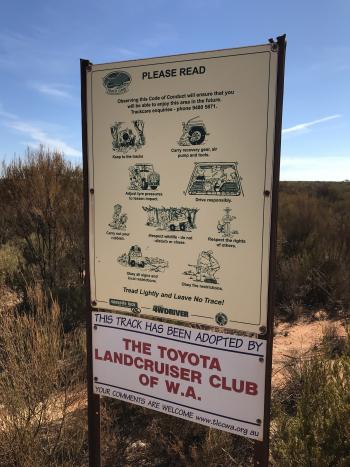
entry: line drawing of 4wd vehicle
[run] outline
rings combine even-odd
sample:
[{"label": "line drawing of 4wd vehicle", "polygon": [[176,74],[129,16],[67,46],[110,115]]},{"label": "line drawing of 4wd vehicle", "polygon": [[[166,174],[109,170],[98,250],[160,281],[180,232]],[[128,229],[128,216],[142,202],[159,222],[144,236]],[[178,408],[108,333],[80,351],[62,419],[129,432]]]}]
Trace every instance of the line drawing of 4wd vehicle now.
[{"label": "line drawing of 4wd vehicle", "polygon": [[191,195],[199,195],[234,196],[244,196],[242,185],[242,178],[238,171],[238,162],[208,162],[204,163],[195,163],[193,171],[185,193]]},{"label": "line drawing of 4wd vehicle", "polygon": [[182,206],[174,207],[169,207],[143,206],[142,208],[147,214],[147,218],[146,225],[157,229],[158,230],[189,232],[197,228],[195,221],[196,215],[199,210],[198,208],[191,208]]},{"label": "line drawing of 4wd vehicle", "polygon": [[143,258],[141,248],[137,245],[132,245],[130,249],[128,255],[128,264],[132,267],[137,267],[144,268],[145,264],[145,259]]},{"label": "line drawing of 4wd vehicle", "polygon": [[183,216],[179,218],[178,219],[169,221],[168,226],[170,231],[175,231],[177,230],[184,231],[188,230],[189,226],[188,218],[184,216]]},{"label": "line drawing of 4wd vehicle", "polygon": [[178,143],[182,146],[193,145],[199,145],[204,142],[206,137],[209,133],[207,132],[206,127],[203,121],[197,116],[187,121],[182,123],[183,128],[183,132],[181,137]]},{"label": "line drawing of 4wd vehicle", "polygon": [[160,183],[160,176],[154,169],[153,164],[147,163],[138,163],[129,167],[130,189],[139,190],[146,190],[150,189],[155,190],[157,189]]}]

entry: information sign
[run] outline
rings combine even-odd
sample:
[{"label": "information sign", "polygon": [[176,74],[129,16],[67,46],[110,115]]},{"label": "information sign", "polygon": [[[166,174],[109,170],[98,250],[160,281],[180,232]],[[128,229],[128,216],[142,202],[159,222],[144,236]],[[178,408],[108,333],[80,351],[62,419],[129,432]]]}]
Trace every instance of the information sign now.
[{"label": "information sign", "polygon": [[260,46],[90,66],[87,75],[87,114],[90,202],[90,250],[91,298],[98,308],[123,311],[256,332],[267,323],[267,313],[272,179],[276,98],[277,54],[274,44]]},{"label": "information sign", "polygon": [[237,335],[217,333],[112,313],[94,312],[92,316],[93,332],[93,359],[94,393],[100,395],[118,399],[185,419],[194,422],[257,440],[262,440],[263,432],[265,368],[266,341]]}]

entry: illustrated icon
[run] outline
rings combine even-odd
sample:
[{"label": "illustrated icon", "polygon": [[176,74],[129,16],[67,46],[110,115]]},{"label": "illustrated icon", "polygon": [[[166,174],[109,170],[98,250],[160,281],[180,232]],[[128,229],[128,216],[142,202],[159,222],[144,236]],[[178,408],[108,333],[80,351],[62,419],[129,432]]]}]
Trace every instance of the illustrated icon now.
[{"label": "illustrated icon", "polygon": [[110,127],[112,138],[113,138],[112,145],[113,150],[117,152],[126,152],[132,149],[137,150],[145,144],[144,125],[143,120],[135,120],[129,123],[123,122],[116,122]]},{"label": "illustrated icon", "polygon": [[127,267],[144,269],[149,271],[158,272],[164,272],[165,269],[169,267],[168,262],[160,258],[156,257],[147,257],[143,256],[141,248],[137,244],[130,247],[128,252],[118,257],[117,261],[120,264]]},{"label": "illustrated icon", "polygon": [[156,230],[177,231],[190,231],[196,228],[195,219],[199,209],[180,207],[182,208],[173,207],[167,208],[165,207],[143,206],[143,210],[147,212],[147,220],[146,225],[158,229]]},{"label": "illustrated icon", "polygon": [[109,225],[112,229],[119,230],[124,230],[126,229],[126,225],[128,218],[126,214],[122,212],[122,206],[119,204],[115,204],[113,210],[114,210],[113,214],[113,218],[111,223],[109,223]]},{"label": "illustrated icon", "polygon": [[105,89],[108,94],[121,94],[127,92],[128,89],[131,82],[131,77],[129,73],[120,70],[116,70],[109,73],[103,78],[103,85]]},{"label": "illustrated icon", "polygon": [[195,145],[199,145],[204,143],[206,136],[209,134],[206,129],[204,122],[198,117],[195,117],[185,122],[182,123],[183,127],[183,132],[178,144],[182,146]]},{"label": "illustrated icon", "polygon": [[223,326],[227,324],[228,320],[227,316],[223,313],[219,313],[215,315],[215,320],[218,325]]},{"label": "illustrated icon", "polygon": [[147,163],[138,163],[129,167],[129,175],[130,183],[129,190],[137,190],[139,191],[151,189],[151,190],[155,190],[159,187],[160,183],[160,176],[154,169],[153,164]]},{"label": "illustrated icon", "polygon": [[199,195],[234,196],[244,195],[241,183],[242,178],[240,176],[238,170],[238,162],[211,162],[207,163],[196,163],[185,194],[194,195]]},{"label": "illustrated icon", "polygon": [[224,208],[224,214],[222,218],[218,221],[217,228],[218,233],[222,234],[225,237],[231,237],[236,234],[238,234],[238,230],[233,230],[232,225],[232,221],[237,218],[236,217],[230,214],[232,210],[228,207]]},{"label": "illustrated icon", "polygon": [[198,256],[196,265],[190,264],[191,269],[184,272],[184,274],[190,277],[193,281],[209,283],[217,284],[218,282],[216,275],[220,268],[219,262],[215,258],[213,253],[211,250],[207,251],[202,250]]}]

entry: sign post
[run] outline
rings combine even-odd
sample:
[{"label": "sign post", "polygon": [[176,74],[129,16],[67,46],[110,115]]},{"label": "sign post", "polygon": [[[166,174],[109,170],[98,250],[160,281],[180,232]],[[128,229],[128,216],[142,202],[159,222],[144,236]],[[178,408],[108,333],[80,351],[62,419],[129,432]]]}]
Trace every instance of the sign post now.
[{"label": "sign post", "polygon": [[90,222],[89,213],[90,195],[88,171],[88,156],[87,133],[87,95],[86,78],[87,72],[91,64],[88,60],[80,60],[81,84],[81,101],[82,123],[82,136],[83,170],[84,216],[85,274],[84,280],[85,284],[86,330],[87,352],[87,382],[88,416],[88,430],[89,464],[90,467],[101,467],[101,461],[100,417],[100,396],[93,393],[93,365],[92,342],[92,323],[91,316],[92,312],[90,276],[90,269],[89,226]]},{"label": "sign post", "polygon": [[[255,465],[267,465],[271,379],[274,277],[285,41],[283,36],[266,45],[98,65],[81,61],[86,251],[89,417],[90,465],[99,465],[99,395],[118,398],[256,440]],[[224,329],[220,334],[178,325],[179,321]],[[232,330],[247,334],[247,338],[232,334]],[[161,318],[167,318],[172,324],[159,323]]]},{"label": "sign post", "polygon": [[268,467],[269,457],[270,425],[272,369],[273,337],[275,294],[276,261],[277,243],[278,198],[279,188],[280,159],[281,145],[284,80],[286,43],[286,36],[284,35],[277,38],[278,59],[276,97],[275,133],[274,150],[273,181],[272,190],[271,234],[270,249],[269,283],[268,294],[268,314],[266,338],[267,346],[265,386],[264,421],[264,433],[263,442],[256,442],[254,453],[254,466]]}]

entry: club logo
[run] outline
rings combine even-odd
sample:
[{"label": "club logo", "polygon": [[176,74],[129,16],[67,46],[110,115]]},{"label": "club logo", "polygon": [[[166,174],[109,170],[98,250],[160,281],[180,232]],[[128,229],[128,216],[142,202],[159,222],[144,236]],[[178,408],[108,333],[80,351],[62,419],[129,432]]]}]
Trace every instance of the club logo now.
[{"label": "club logo", "polygon": [[131,82],[131,77],[128,72],[116,70],[106,75],[103,79],[103,86],[105,87],[107,94],[117,95],[125,93],[128,89]]},{"label": "club logo", "polygon": [[223,326],[227,324],[228,320],[227,316],[223,313],[219,313],[215,316],[215,320],[218,325]]}]

